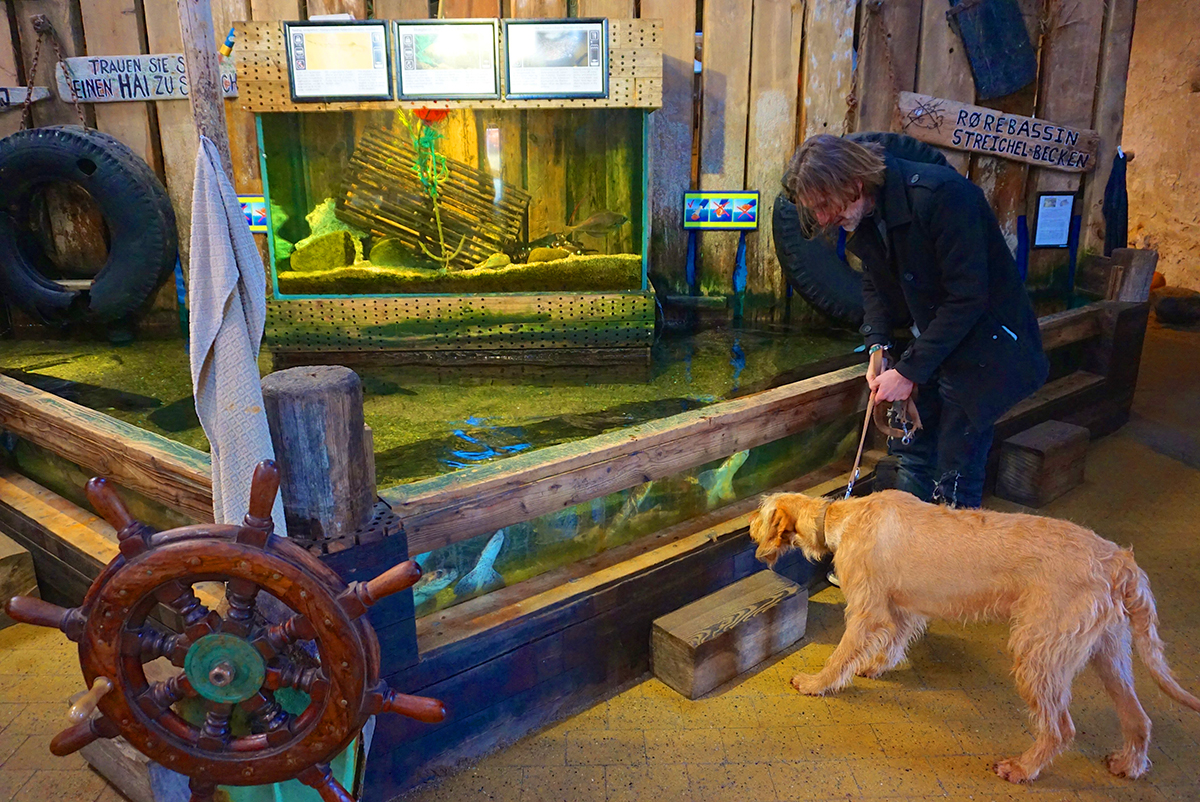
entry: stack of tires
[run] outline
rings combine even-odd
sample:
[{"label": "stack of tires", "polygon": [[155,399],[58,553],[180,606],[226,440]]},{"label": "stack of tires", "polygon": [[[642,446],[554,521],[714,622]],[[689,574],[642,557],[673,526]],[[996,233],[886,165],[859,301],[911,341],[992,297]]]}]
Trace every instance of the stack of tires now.
[{"label": "stack of tires", "polygon": [[[150,303],[156,291],[173,272],[178,244],[174,211],[163,186],[148,164],[119,140],[97,131],[70,126],[54,126],[20,131],[0,140],[0,293],[7,302],[47,325],[64,326],[77,323],[124,328],[130,327]],[[44,184],[70,181],[85,190],[95,201],[109,230],[109,255],[88,290],[71,290],[47,277],[55,271],[34,230],[32,203]]]}]

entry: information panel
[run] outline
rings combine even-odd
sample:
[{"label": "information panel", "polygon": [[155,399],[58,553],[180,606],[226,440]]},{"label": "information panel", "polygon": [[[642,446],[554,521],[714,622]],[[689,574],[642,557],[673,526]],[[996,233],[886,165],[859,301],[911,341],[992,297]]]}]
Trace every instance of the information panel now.
[{"label": "information panel", "polygon": [[731,230],[755,230],[758,226],[759,192],[688,192],[684,194],[684,213],[683,228],[688,229]]},{"label": "information panel", "polygon": [[483,99],[500,97],[497,48],[498,26],[497,20],[430,20],[426,21],[397,22],[394,37],[396,41],[400,98],[405,100],[422,99]]},{"label": "information panel", "polygon": [[380,20],[357,22],[293,22],[284,24],[292,101],[297,102],[392,100],[393,96],[388,40],[388,22]]},{"label": "information panel", "polygon": [[504,37],[506,72],[505,97],[520,99],[572,97],[591,98],[608,96],[608,42],[607,19],[571,19],[560,21],[538,21],[504,20]]}]

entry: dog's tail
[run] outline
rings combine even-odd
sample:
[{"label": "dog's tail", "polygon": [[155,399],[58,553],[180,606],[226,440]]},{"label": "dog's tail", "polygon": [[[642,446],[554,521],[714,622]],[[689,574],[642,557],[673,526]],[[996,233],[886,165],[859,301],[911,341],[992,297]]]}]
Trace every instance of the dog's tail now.
[{"label": "dog's tail", "polygon": [[1183,689],[1174,677],[1164,657],[1164,645],[1157,633],[1157,611],[1147,575],[1136,563],[1131,551],[1122,549],[1117,554],[1117,563],[1114,573],[1114,592],[1130,618],[1133,640],[1140,658],[1151,674],[1161,690],[1175,701],[1200,713],[1200,700]]}]

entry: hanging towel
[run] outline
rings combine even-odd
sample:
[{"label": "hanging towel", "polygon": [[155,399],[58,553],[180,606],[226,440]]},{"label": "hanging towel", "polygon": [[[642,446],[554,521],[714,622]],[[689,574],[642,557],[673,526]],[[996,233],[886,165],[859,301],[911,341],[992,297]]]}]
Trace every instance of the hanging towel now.
[{"label": "hanging towel", "polygon": [[1109,257],[1114,249],[1128,247],[1128,199],[1126,183],[1127,158],[1119,146],[1114,157],[1111,171],[1103,194],[1102,211],[1105,221],[1105,234],[1104,255]]},{"label": "hanging towel", "polygon": [[[223,168],[215,145],[201,135],[197,159],[193,200],[189,281],[190,357],[196,410],[211,447],[214,518],[217,523],[240,524],[248,508],[250,480],[257,462],[274,457],[265,411],[257,361],[264,329],[266,308],[264,267],[236,194]],[[272,514],[276,534],[286,535],[282,503],[277,494]]]}]

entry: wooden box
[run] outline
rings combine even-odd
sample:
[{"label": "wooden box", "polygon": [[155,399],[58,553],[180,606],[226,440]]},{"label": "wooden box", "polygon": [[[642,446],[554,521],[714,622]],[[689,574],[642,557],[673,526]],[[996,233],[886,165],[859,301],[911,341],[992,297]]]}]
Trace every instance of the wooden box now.
[{"label": "wooden box", "polygon": [[1070,490],[1083,482],[1085,457],[1090,437],[1088,428],[1053,420],[1040,424],[1007,439],[1002,443],[996,490],[998,496],[1027,506],[1040,507]]},{"label": "wooden box", "polygon": [[[6,600],[17,595],[40,597],[32,556],[27,550],[3,534],[0,534],[0,599]],[[16,623],[0,610],[0,630]]]},{"label": "wooden box", "polygon": [[795,643],[805,634],[808,590],[769,570],[763,570],[654,621],[651,636],[651,664],[653,672],[660,680],[690,699],[694,699]]}]

